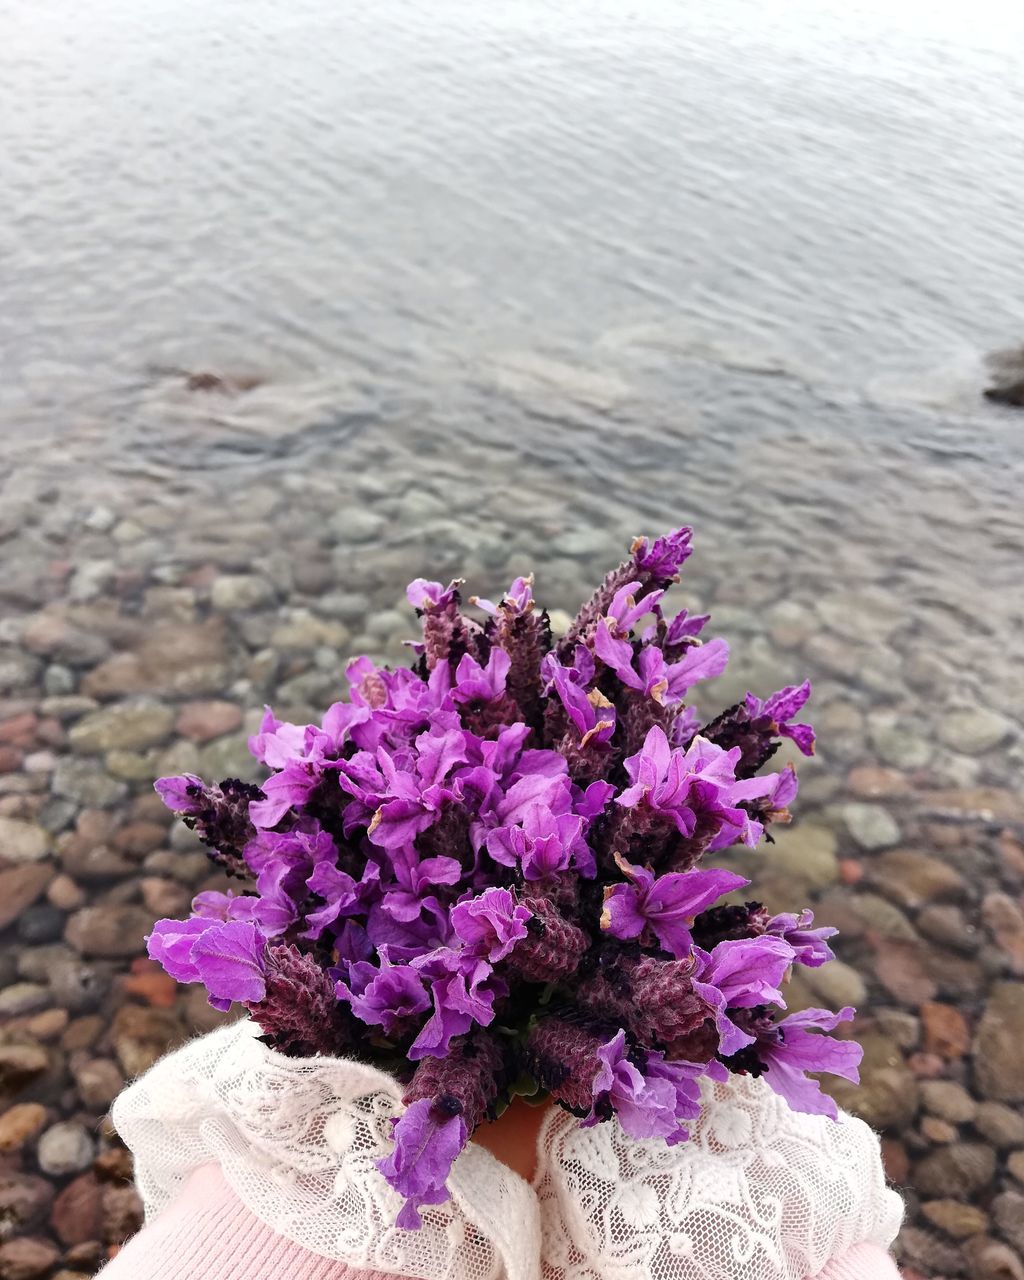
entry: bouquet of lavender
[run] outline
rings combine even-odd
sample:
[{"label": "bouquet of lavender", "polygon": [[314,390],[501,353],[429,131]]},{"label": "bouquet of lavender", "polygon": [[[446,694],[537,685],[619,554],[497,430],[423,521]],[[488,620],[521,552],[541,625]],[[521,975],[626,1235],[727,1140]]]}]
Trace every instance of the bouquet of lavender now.
[{"label": "bouquet of lavender", "polygon": [[243,882],[239,893],[199,893],[189,920],[157,922],[149,951],[179,981],[204,983],[216,1008],[244,1004],[270,1046],[288,1055],[351,1055],[395,1072],[406,1084],[405,1111],[394,1121],[394,1149],[379,1168],[405,1200],[398,1225],[417,1228],[420,1207],[443,1202],[451,1165],[478,1125],[500,1113],[515,1093],[548,1097],[590,1125],[615,1117],[629,1135],[678,1143],[699,1111],[701,1079],[725,1080],[730,1072],[760,1075],[797,1110],[836,1115],[833,1102],[806,1072],[827,1071],[856,1080],[860,1049],[825,1035],[854,1011],[809,1010],[781,1018],[781,984],[792,964],[818,966],[832,958],[826,928],[814,928],[810,911],[772,916],[755,901],[726,906],[718,901],[749,883],[735,873],[702,865],[706,856],[739,842],[754,847],[797,792],[795,771],[760,772],[786,736],[806,755],[814,751],[811,726],[793,722],[809,695],[809,684],[741,702],[703,726],[685,700],[692,686],[724,671],[727,643],[699,638],[709,618],[664,614],[663,595],[692,549],[686,528],[652,542],[639,538],[557,642],[527,580],[518,579],[498,604],[473,599],[482,621],[464,615],[457,586],[416,580],[407,593],[423,624],[411,669],[379,669],[364,657],[349,665],[350,698],[330,706],[320,726],[281,723],[268,711],[249,748],[270,773],[261,787],[230,780],[211,786],[191,774],[159,780],[157,792],[207,844],[211,859]]}]

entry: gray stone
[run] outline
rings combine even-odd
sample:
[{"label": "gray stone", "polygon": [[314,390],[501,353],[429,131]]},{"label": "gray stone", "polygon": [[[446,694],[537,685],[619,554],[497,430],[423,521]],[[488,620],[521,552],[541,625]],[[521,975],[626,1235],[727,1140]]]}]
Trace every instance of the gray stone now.
[{"label": "gray stone", "polygon": [[110,586],[117,572],[117,566],[113,560],[102,559],[93,561],[88,561],[76,567],[72,574],[68,586],[68,597],[71,601],[80,603],[95,599]]},{"label": "gray stone", "polygon": [[124,1077],[115,1063],[109,1059],[90,1059],[71,1067],[81,1101],[90,1108],[104,1108],[110,1105],[121,1090],[124,1084]]},{"label": "gray stone", "polygon": [[50,696],[72,695],[76,684],[74,674],[68,667],[58,664],[50,664],[43,673],[43,687],[46,694]]},{"label": "gray stone", "polygon": [[121,801],[127,795],[127,787],[125,783],[111,777],[92,761],[66,756],[58,760],[51,782],[52,790],[59,796],[63,796],[94,807],[107,808]]},{"label": "gray stone", "polygon": [[977,1114],[978,1105],[962,1085],[946,1080],[928,1080],[921,1085],[922,1100],[926,1111],[953,1124],[964,1124],[973,1121]]},{"label": "gray stone", "polygon": [[1001,1234],[1019,1252],[1024,1252],[1024,1193],[1017,1190],[1008,1190],[997,1196],[992,1205],[992,1213]]},{"label": "gray stone", "polygon": [[69,918],[65,934],[67,941],[80,955],[102,957],[126,957],[141,954],[145,951],[145,938],[152,926],[152,916],[147,908],[129,904],[100,903],[80,910]]},{"label": "gray stone", "polygon": [[269,605],[274,599],[276,594],[273,585],[262,577],[255,575],[232,575],[220,575],[214,582],[211,589],[211,601],[213,608],[221,612],[253,610]]},{"label": "gray stone", "polygon": [[906,770],[922,769],[927,766],[933,755],[933,745],[912,727],[898,723],[887,723],[873,724],[869,723],[869,735],[871,744],[881,761],[891,767]]},{"label": "gray stone", "polygon": [[25,690],[33,687],[42,665],[35,657],[17,650],[0,651],[0,694],[14,693],[23,695]]},{"label": "gray stone", "polygon": [[896,821],[888,810],[879,805],[861,802],[852,802],[843,806],[842,812],[845,825],[849,833],[860,848],[869,852],[888,848],[898,843],[900,838],[900,829]]},{"label": "gray stone", "polygon": [[863,978],[853,967],[838,959],[817,968],[806,968],[802,970],[802,977],[814,994],[829,1007],[837,1010],[847,1005],[860,1006],[866,1001],[867,989]]},{"label": "gray stone", "polygon": [[138,700],[104,708],[82,719],[69,730],[69,738],[75,751],[90,754],[96,754],[113,750],[140,750],[162,743],[169,735],[174,723],[174,712],[168,707],[154,700]]},{"label": "gray stone", "polygon": [[979,1104],[974,1126],[993,1145],[1001,1149],[1024,1145],[1024,1115],[1017,1109],[998,1102],[984,1101]]},{"label": "gray stone", "polygon": [[994,1179],[996,1168],[996,1154],[990,1147],[977,1143],[958,1142],[934,1150],[915,1166],[913,1186],[925,1195],[968,1200],[982,1192]]},{"label": "gray stone", "polygon": [[939,720],[938,730],[941,741],[951,748],[969,755],[978,755],[994,749],[1007,739],[1014,730],[1013,722],[998,712],[980,706],[951,711]]},{"label": "gray stone", "polygon": [[328,521],[328,528],[338,543],[350,543],[361,544],[375,540],[383,534],[386,522],[383,517],[363,507],[349,506],[335,513]]},{"label": "gray stone", "polygon": [[777,876],[790,877],[804,890],[821,890],[834,883],[838,879],[837,844],[835,833],[826,827],[810,823],[799,823],[787,828],[773,828],[777,842],[764,854],[760,854],[760,864],[764,872]]},{"label": "gray stone", "polygon": [[886,896],[906,907],[917,907],[929,902],[962,898],[966,887],[962,876],[952,867],[939,859],[915,849],[895,849],[883,853],[871,862],[869,877]]},{"label": "gray stone", "polygon": [[13,863],[26,863],[37,862],[45,859],[52,848],[52,841],[49,833],[38,824],[0,815],[0,859]]},{"label": "gray stone", "polygon": [[91,1165],[96,1153],[95,1142],[84,1126],[71,1122],[61,1122],[51,1127],[40,1137],[37,1150],[37,1156],[41,1170],[52,1176],[64,1176],[84,1171]]},{"label": "gray stone", "polygon": [[960,907],[950,904],[929,904],[919,912],[916,922],[919,931],[929,939],[968,954],[977,951],[980,941],[978,929],[966,916]]},{"label": "gray stone", "polygon": [[0,992],[0,1016],[18,1016],[35,1012],[46,1007],[50,1002],[50,990],[41,984],[22,982],[3,988]]},{"label": "gray stone", "polygon": [[1003,1102],[1024,1102],[1024,1076],[1021,1047],[1024,1043],[1024,983],[1004,982],[995,985],[977,1028],[974,1045],[974,1066],[976,1080],[985,1098]]}]

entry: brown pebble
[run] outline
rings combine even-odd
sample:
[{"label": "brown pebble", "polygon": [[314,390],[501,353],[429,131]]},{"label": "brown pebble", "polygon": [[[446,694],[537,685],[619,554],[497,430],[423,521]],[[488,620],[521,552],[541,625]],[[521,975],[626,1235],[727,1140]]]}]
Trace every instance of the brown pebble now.
[{"label": "brown pebble", "polygon": [[919,1012],[922,1021],[923,1035],[923,1047],[926,1052],[935,1053],[946,1059],[962,1058],[970,1048],[970,1029],[962,1013],[953,1006],[937,1002],[927,1001],[920,1006]]},{"label": "brown pebble", "polygon": [[63,911],[72,911],[83,905],[86,900],[85,894],[72,878],[62,871],[52,880],[47,891],[47,898],[52,905]]},{"label": "brown pebble", "polygon": [[965,1241],[964,1251],[971,1265],[971,1280],[1024,1280],[1024,1264],[1016,1253],[1005,1243],[986,1237],[978,1236]]},{"label": "brown pebble", "polygon": [[959,1240],[985,1231],[989,1224],[988,1217],[982,1209],[956,1200],[948,1199],[940,1199],[924,1203],[921,1210],[924,1217],[952,1237]]},{"label": "brown pebble", "polygon": [[876,975],[884,988],[899,1002],[912,1005],[918,1005],[933,998],[937,991],[936,979],[925,962],[920,944],[906,940],[891,938],[879,939],[876,949],[874,966]]},{"label": "brown pebble", "polygon": [[94,1171],[102,1181],[117,1182],[129,1182],[133,1181],[134,1165],[131,1153],[125,1147],[113,1146],[99,1155],[94,1163]]},{"label": "brown pebble", "polygon": [[6,1280],[38,1280],[48,1274],[52,1266],[58,1261],[59,1253],[50,1241],[32,1237],[18,1237],[0,1245],[0,1275]]},{"label": "brown pebble", "polygon": [[47,888],[54,875],[54,869],[51,865],[37,862],[30,862],[0,870],[0,931],[16,921],[27,908],[34,904]]},{"label": "brown pebble", "polygon": [[926,1116],[921,1122],[921,1132],[928,1141],[934,1144],[943,1144],[955,1141],[958,1136],[958,1129],[954,1124],[934,1116]]},{"label": "brown pebble", "polygon": [[139,858],[167,843],[168,824],[143,821],[136,821],[125,824],[113,835],[111,842],[114,848]]},{"label": "brown pebble", "polygon": [[54,1008],[46,1010],[29,1018],[26,1024],[26,1030],[34,1038],[46,1044],[62,1035],[68,1025],[70,1016],[65,1009]]},{"label": "brown pebble", "polygon": [[1018,976],[1024,975],[1024,911],[1007,893],[993,892],[986,895],[982,904],[982,917],[987,928],[1004,954],[1010,972]]},{"label": "brown pebble", "polygon": [[24,1087],[45,1073],[49,1065],[48,1053],[41,1046],[28,1044],[0,1045],[0,1091],[9,1091],[14,1092]]},{"label": "brown pebble", "polygon": [[133,1185],[119,1184],[109,1184],[102,1187],[103,1238],[109,1244],[121,1244],[141,1228],[143,1219],[143,1206],[138,1193]]},{"label": "brown pebble", "polygon": [[66,1247],[101,1238],[101,1195],[99,1183],[94,1174],[90,1172],[77,1177],[63,1189],[54,1202],[50,1217],[51,1226],[58,1237]]},{"label": "brown pebble", "polygon": [[37,1103],[22,1103],[10,1107],[0,1115],[0,1152],[11,1152],[19,1149],[38,1134],[46,1124],[47,1116],[46,1108]]},{"label": "brown pebble", "polygon": [[89,1049],[96,1041],[104,1029],[106,1023],[99,1015],[86,1015],[75,1019],[70,1023],[62,1038],[62,1047],[69,1052]]},{"label": "brown pebble", "polygon": [[898,1185],[905,1185],[909,1176],[910,1164],[909,1157],[903,1144],[897,1139],[885,1137],[881,1141],[881,1155],[886,1176],[889,1181]]},{"label": "brown pebble", "polygon": [[917,1164],[914,1170],[913,1181],[916,1189],[928,1196],[970,1199],[992,1183],[996,1168],[996,1156],[990,1147],[977,1143],[960,1142],[936,1149]]},{"label": "brown pebble", "polygon": [[109,1059],[93,1059],[84,1062],[72,1068],[79,1096],[86,1106],[95,1109],[105,1108],[110,1105],[120,1092],[124,1085],[124,1078],[115,1063]]},{"label": "brown pebble", "polygon": [[241,709],[235,704],[221,700],[187,702],[181,709],[176,726],[177,734],[193,741],[203,743],[232,732],[242,724],[243,717]]},{"label": "brown pebble", "polygon": [[65,1254],[63,1261],[71,1269],[85,1269],[91,1275],[99,1266],[105,1255],[102,1243],[98,1241],[87,1241],[69,1248]]},{"label": "brown pebble", "polygon": [[140,1075],[169,1050],[185,1038],[186,1032],[181,1020],[171,1010],[125,1004],[116,1012],[111,1031],[111,1036],[117,1058],[126,1076],[130,1078]]},{"label": "brown pebble", "polygon": [[917,1078],[923,1080],[935,1080],[942,1076],[946,1069],[946,1061],[937,1054],[921,1052],[916,1052],[908,1057],[907,1065]]},{"label": "brown pebble", "polygon": [[995,1146],[1001,1149],[1020,1145],[1024,1146],[1024,1116],[1017,1110],[1000,1102],[984,1101],[979,1104],[974,1127]]}]

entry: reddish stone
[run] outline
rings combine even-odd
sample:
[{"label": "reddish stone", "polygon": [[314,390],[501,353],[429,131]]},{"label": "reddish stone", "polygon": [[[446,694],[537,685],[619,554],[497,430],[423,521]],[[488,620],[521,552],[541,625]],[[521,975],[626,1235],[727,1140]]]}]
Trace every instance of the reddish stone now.
[{"label": "reddish stone", "polygon": [[66,731],[60,721],[52,716],[39,720],[36,731],[36,736],[39,741],[49,746],[56,747],[64,746],[67,741]]},{"label": "reddish stone", "polygon": [[38,721],[35,712],[23,712],[0,722],[0,742],[24,748],[28,748],[35,744],[35,732]]},{"label": "reddish stone", "polygon": [[878,979],[884,988],[901,1003],[915,1005],[931,1000],[937,992],[937,984],[934,976],[925,964],[919,944],[908,940],[881,937],[877,942],[874,968]]},{"label": "reddish stone", "polygon": [[901,1185],[906,1184],[910,1170],[910,1160],[903,1143],[894,1138],[886,1137],[881,1139],[881,1155],[887,1179],[891,1182]]},{"label": "reddish stone", "polygon": [[884,798],[905,795],[911,790],[907,777],[896,769],[868,766],[860,766],[851,770],[846,783],[853,795],[863,798]]},{"label": "reddish stone", "polygon": [[936,1053],[916,1052],[907,1059],[907,1065],[918,1079],[936,1079],[942,1077],[946,1070],[946,1061]]},{"label": "reddish stone", "polygon": [[51,1242],[36,1238],[23,1237],[10,1240],[0,1246],[0,1274],[7,1280],[37,1280],[48,1273],[59,1257],[58,1251]]},{"label": "reddish stone", "polygon": [[68,1247],[100,1238],[102,1217],[101,1190],[95,1175],[90,1172],[77,1177],[59,1194],[54,1202],[50,1217],[51,1225],[58,1238]]},{"label": "reddish stone", "polygon": [[241,725],[243,717],[241,709],[235,704],[222,700],[205,700],[186,703],[181,709],[176,726],[178,734],[197,742],[206,742],[235,730]]},{"label": "reddish stone", "polygon": [[0,773],[12,773],[17,771],[21,766],[23,754],[19,748],[3,744],[0,748]]},{"label": "reddish stone", "polygon": [[141,1228],[143,1219],[143,1206],[138,1193],[133,1186],[124,1184],[104,1186],[101,1194],[103,1218],[103,1239],[109,1244],[119,1245],[135,1233]]},{"label": "reddish stone", "polygon": [[922,1021],[924,1050],[947,1059],[961,1058],[968,1052],[970,1045],[970,1029],[965,1018],[955,1006],[926,1000],[920,1007],[919,1012]]},{"label": "reddish stone", "polygon": [[122,980],[122,991],[145,1000],[147,1004],[159,1008],[170,1008],[175,1005],[177,994],[177,985],[174,979],[154,965],[152,969],[133,973]]},{"label": "reddish stone", "polygon": [[166,842],[168,831],[167,823],[160,824],[146,821],[135,821],[123,825],[113,836],[111,842],[116,849],[140,857],[161,847]]},{"label": "reddish stone", "polygon": [[999,838],[998,847],[1004,872],[1015,881],[1024,880],[1024,845],[1008,832],[1002,832]]},{"label": "reddish stone", "polygon": [[863,879],[864,873],[864,867],[861,861],[851,858],[840,859],[838,865],[840,882],[849,886],[855,885]]},{"label": "reddish stone", "polygon": [[1024,912],[1008,894],[996,891],[986,894],[982,904],[982,917],[987,928],[1008,959],[1010,971],[1017,976],[1024,975]]},{"label": "reddish stone", "polygon": [[99,1155],[94,1163],[94,1171],[101,1180],[109,1182],[132,1182],[134,1166],[131,1153],[123,1147],[112,1147]]}]

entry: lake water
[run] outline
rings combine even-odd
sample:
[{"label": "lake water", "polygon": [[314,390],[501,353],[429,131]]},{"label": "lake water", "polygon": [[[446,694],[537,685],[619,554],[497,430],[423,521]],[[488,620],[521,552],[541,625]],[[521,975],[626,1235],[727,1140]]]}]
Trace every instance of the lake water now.
[{"label": "lake water", "polygon": [[[958,865],[934,823],[953,823],[970,855],[963,907],[988,950],[937,992],[979,1020],[993,980],[1021,974],[1005,929],[992,931],[987,894],[1019,899],[1021,868],[1004,851],[1024,827],[1018,807],[1024,691],[1024,417],[982,400],[984,353],[1024,341],[1024,12],[993,4],[843,4],[587,0],[346,4],[176,0],[0,3],[0,361],[0,597],[4,605],[0,683],[10,713],[68,691],[110,698],[140,691],[21,641],[40,608],[125,651],[143,642],[124,619],[202,621],[218,575],[254,574],[270,592],[232,613],[209,681],[185,677],[161,696],[220,694],[251,710],[266,697],[301,715],[332,699],[340,650],[399,656],[401,586],[414,575],[464,574],[486,595],[532,566],[543,598],[569,608],[636,532],[693,522],[699,547],[683,587],[735,642],[735,670],[715,699],[813,675],[822,757],[806,774],[803,813],[838,840],[833,880],[807,885],[849,922],[852,888],[891,842],[855,806],[884,809],[907,842]],[[853,929],[846,958],[878,1002],[918,1008],[920,987],[886,985],[876,932]],[[47,803],[41,762],[0,798],[8,813],[33,819]],[[139,761],[129,787],[140,794],[156,756]],[[915,1155],[910,1117],[887,1121]],[[915,934],[919,902],[897,894]],[[976,1090],[961,1061],[947,1071]]]}]

